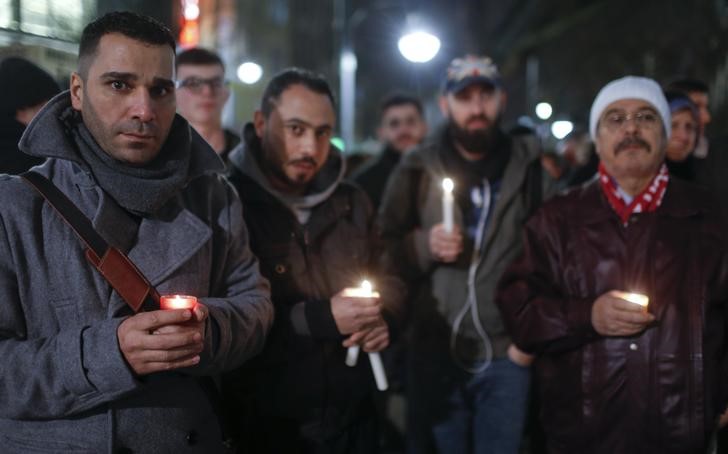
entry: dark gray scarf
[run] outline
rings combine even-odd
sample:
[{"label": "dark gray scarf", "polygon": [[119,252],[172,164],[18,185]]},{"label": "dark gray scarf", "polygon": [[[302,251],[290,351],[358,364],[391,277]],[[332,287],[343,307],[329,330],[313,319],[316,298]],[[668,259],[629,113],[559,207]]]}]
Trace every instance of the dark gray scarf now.
[{"label": "dark gray scarf", "polygon": [[69,108],[61,117],[68,127],[71,138],[77,146],[80,156],[88,166],[98,185],[121,206],[135,214],[144,216],[155,213],[176,193],[185,186],[188,181],[191,152],[191,134],[186,122],[179,117],[175,117],[168,137],[157,157],[142,168],[130,166],[113,158],[99,146],[83,122],[80,115],[74,110]]}]

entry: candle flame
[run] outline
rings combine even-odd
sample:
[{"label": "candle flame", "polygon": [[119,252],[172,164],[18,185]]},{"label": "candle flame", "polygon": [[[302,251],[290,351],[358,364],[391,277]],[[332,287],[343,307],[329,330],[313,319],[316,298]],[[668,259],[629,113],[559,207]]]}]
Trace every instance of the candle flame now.
[{"label": "candle flame", "polygon": [[626,292],[618,292],[620,298],[625,300],[639,305],[645,307],[647,307],[649,303],[649,298],[645,295],[640,294],[636,293]]},{"label": "candle flame", "polygon": [[366,292],[371,293],[372,289],[372,284],[367,280],[363,280],[360,286],[362,290],[363,290]]},{"label": "candle flame", "polygon": [[442,182],[442,186],[444,191],[447,193],[452,193],[452,192],[454,188],[454,183],[452,179],[448,178],[444,178]]}]

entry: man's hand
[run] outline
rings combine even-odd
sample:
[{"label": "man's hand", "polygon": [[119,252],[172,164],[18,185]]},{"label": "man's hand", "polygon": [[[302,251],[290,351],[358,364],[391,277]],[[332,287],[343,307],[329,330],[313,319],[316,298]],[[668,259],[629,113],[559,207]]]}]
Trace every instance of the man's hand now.
[{"label": "man's hand", "polygon": [[344,297],[343,290],[331,298],[331,305],[332,313],[338,329],[341,334],[347,335],[367,328],[375,324],[381,317],[380,313],[381,309],[379,299],[375,297],[370,298],[356,297]]},{"label": "man's hand", "polygon": [[390,339],[389,338],[389,330],[385,321],[380,316],[380,319],[375,326],[364,330],[355,332],[345,340],[342,345],[346,348],[356,345],[361,345],[363,350],[366,352],[378,352],[388,347]]},{"label": "man's hand", "polygon": [[200,362],[199,353],[203,350],[204,340],[204,327],[208,312],[205,306],[199,303],[193,312],[188,309],[170,310],[163,310],[139,313],[124,320],[117,329],[117,335],[120,349],[130,367],[139,375],[193,366]]},{"label": "man's hand", "polygon": [[463,249],[463,239],[458,226],[453,226],[453,231],[448,233],[442,223],[432,227],[429,234],[429,245],[431,255],[437,260],[446,263],[451,263],[455,261]]},{"label": "man's hand", "polygon": [[598,297],[593,306],[591,316],[592,324],[598,333],[605,336],[628,336],[636,334],[645,329],[648,324],[652,323],[656,319],[653,315],[647,312],[645,308],[639,305],[625,300],[619,297],[617,291],[610,291]]},{"label": "man's hand", "polygon": [[516,364],[523,367],[530,367],[536,356],[525,353],[513,344],[510,344],[507,351],[508,356],[511,361]]}]

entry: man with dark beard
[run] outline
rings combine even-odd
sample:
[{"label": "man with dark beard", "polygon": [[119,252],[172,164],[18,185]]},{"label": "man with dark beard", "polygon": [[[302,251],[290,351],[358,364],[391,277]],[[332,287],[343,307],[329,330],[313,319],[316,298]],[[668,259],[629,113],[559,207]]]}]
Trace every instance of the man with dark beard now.
[{"label": "man with dark beard", "polygon": [[[382,203],[380,223],[387,250],[411,288],[411,338],[408,389],[410,452],[482,452],[517,453],[524,421],[529,381],[529,358],[512,345],[493,300],[496,283],[505,268],[521,251],[520,228],[544,196],[546,180],[540,165],[538,144],[530,137],[508,137],[498,124],[507,99],[497,68],[490,59],[469,56],[455,60],[449,65],[439,105],[448,122],[429,142],[405,156],[391,177]],[[452,226],[443,221],[446,195],[441,185],[446,177],[453,180]]]},{"label": "man with dark beard", "polygon": [[[250,365],[223,377],[223,393],[231,434],[236,439],[238,452],[304,454],[366,454],[379,452],[373,400],[374,382],[369,361],[362,356],[352,368],[345,363],[348,348],[359,344],[363,352],[379,352],[389,345],[390,331],[401,307],[403,285],[378,266],[371,208],[362,189],[342,180],[345,168],[342,154],[329,142],[335,126],[335,103],[329,84],[322,76],[300,68],[288,68],[273,77],[264,91],[260,108],[255,112],[253,121],[243,128],[243,143],[231,152],[231,181],[243,199],[243,215],[250,234],[252,251],[260,258],[262,274],[270,280],[275,314],[273,328],[263,351]],[[380,296],[355,297],[345,288],[358,287],[364,278],[371,280]]]}]

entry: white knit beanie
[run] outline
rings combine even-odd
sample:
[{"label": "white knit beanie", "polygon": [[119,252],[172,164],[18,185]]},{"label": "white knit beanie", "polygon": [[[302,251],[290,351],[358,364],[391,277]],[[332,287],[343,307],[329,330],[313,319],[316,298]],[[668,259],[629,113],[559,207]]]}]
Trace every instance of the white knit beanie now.
[{"label": "white knit beanie", "polygon": [[669,106],[661,88],[654,80],[645,77],[627,76],[608,83],[602,88],[596,97],[591,108],[589,128],[592,139],[596,139],[596,130],[599,119],[604,110],[613,102],[625,99],[637,99],[645,101],[651,104],[658,112],[663,122],[666,137],[669,138],[671,133],[671,114]]}]

